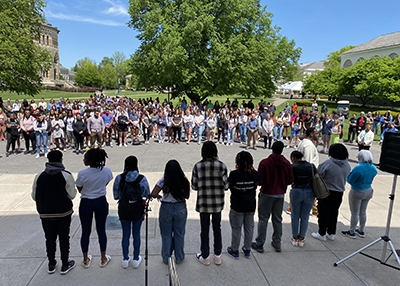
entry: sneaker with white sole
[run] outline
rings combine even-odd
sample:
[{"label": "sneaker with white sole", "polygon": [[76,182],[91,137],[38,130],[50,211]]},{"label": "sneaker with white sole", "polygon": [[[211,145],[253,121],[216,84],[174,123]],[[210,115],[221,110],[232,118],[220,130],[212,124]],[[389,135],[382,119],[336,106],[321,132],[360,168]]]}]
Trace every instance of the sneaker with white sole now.
[{"label": "sneaker with white sole", "polygon": [[55,261],[53,263],[49,263],[48,266],[48,271],[46,271],[50,274],[51,274],[55,273],[57,264],[57,260],[53,260]]},{"label": "sneaker with white sole", "polygon": [[326,235],[321,236],[317,231],[316,233],[314,232],[310,235],[312,235],[312,237],[321,241],[326,241]]},{"label": "sneaker with white sole", "polygon": [[130,258],[129,256],[127,260],[123,259],[122,262],[122,268],[126,269],[127,268],[129,267]]},{"label": "sneaker with white sole", "polygon": [[137,268],[139,267],[142,261],[142,256],[141,258],[140,254],[138,260],[132,260],[132,267],[136,269]]},{"label": "sneaker with white sole", "polygon": [[239,259],[239,251],[237,250],[235,251],[231,248],[233,247],[228,247],[227,250],[228,255],[234,259]]},{"label": "sneaker with white sole", "polygon": [[61,268],[60,274],[63,275],[67,274],[67,273],[75,267],[75,261],[73,260],[69,260],[67,265],[65,267],[64,264]]},{"label": "sneaker with white sole", "polygon": [[217,265],[217,266],[221,265],[222,261],[222,255],[220,254],[221,255],[216,255],[214,254],[213,256],[215,265]]},{"label": "sneaker with white sole", "polygon": [[365,233],[364,232],[359,230],[360,229],[356,229],[355,231],[356,235],[357,235],[362,238],[365,238]]},{"label": "sneaker with white sole", "polygon": [[40,154],[37,154],[35,158],[38,159],[36,158],[40,158]]},{"label": "sneaker with white sole", "polygon": [[327,232],[326,236],[329,240],[334,241],[335,237],[335,235],[333,234],[328,234]]},{"label": "sneaker with white sole", "polygon": [[205,258],[202,257],[201,253],[197,253],[195,256],[197,261],[204,265],[208,266],[210,265],[210,261],[209,257]]},{"label": "sneaker with white sole", "polygon": [[296,246],[300,246],[298,244],[298,239],[297,239],[293,237],[290,239],[290,240],[292,244],[292,245],[296,247]]},{"label": "sneaker with white sole", "polygon": [[298,246],[300,247],[304,247],[305,242],[305,238],[300,239],[302,238],[300,238],[296,241],[298,242]]},{"label": "sneaker with white sole", "polygon": [[343,231],[340,233],[344,236],[348,237],[352,239],[355,239],[356,238],[356,234],[349,231]]}]

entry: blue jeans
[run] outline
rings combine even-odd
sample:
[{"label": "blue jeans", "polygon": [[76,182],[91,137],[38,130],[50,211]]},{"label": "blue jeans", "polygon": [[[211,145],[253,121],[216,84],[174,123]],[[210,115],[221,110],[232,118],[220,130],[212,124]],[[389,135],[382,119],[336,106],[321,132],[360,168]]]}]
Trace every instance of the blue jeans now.
[{"label": "blue jeans", "polygon": [[168,265],[168,260],[174,250],[175,256],[177,262],[181,262],[185,257],[184,248],[185,226],[186,228],[187,212],[186,203],[180,202],[174,203],[162,202],[159,213],[159,223],[161,236],[162,240],[162,244],[161,255],[164,263]]},{"label": "blue jeans", "polygon": [[308,226],[310,211],[313,205],[315,196],[313,191],[311,187],[307,187],[305,188],[295,188],[291,189],[290,194],[291,215],[291,219],[292,235],[297,236],[305,237]]},{"label": "blue jeans", "polygon": [[141,240],[140,235],[140,231],[142,223],[142,220],[134,221],[127,221],[121,220],[122,232],[122,243],[121,241],[123,257],[124,261],[129,259],[129,253],[130,235],[132,230],[133,242],[133,249],[134,247],[133,256],[134,261],[139,259]]},{"label": "blue jeans", "polygon": [[274,136],[273,134],[274,138],[273,137],[274,141],[276,139],[280,140],[282,137],[283,129],[283,125],[279,126],[275,126],[273,130],[274,132],[273,131]]},{"label": "blue jeans", "polygon": [[239,128],[240,132],[240,141],[243,142],[247,142],[247,128],[246,124],[240,124]]},{"label": "blue jeans", "polygon": [[277,248],[281,248],[282,226],[282,213],[284,201],[284,198],[275,198],[262,193],[260,193],[258,203],[258,214],[259,218],[258,227],[258,232],[256,240],[256,245],[263,246],[266,240],[266,236],[268,221],[271,216],[272,224],[273,228],[272,243],[273,247]]},{"label": "blue jeans", "polygon": [[234,137],[236,129],[236,127],[235,127],[231,129],[228,128],[227,131],[227,144],[234,143]]},{"label": "blue jeans", "polygon": [[47,152],[47,133],[45,132],[35,132],[36,138],[36,153],[39,154],[40,154],[40,151],[42,145],[43,147],[45,155]]},{"label": "blue jeans", "polygon": [[197,139],[198,143],[201,143],[202,135],[204,131],[204,125],[199,125],[201,126],[196,126],[193,128],[194,129],[192,130],[197,132],[197,137],[198,135]]}]

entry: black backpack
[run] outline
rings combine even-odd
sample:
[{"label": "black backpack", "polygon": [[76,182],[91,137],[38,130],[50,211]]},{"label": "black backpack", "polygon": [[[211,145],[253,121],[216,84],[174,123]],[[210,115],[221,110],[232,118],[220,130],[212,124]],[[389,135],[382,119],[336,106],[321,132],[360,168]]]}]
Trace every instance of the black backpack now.
[{"label": "black backpack", "polygon": [[120,187],[122,190],[122,196],[118,203],[118,214],[120,220],[131,221],[137,221],[143,219],[145,204],[142,198],[141,193],[141,189],[139,183],[143,179],[144,175],[139,175],[135,181],[131,182],[127,182],[121,181]]}]

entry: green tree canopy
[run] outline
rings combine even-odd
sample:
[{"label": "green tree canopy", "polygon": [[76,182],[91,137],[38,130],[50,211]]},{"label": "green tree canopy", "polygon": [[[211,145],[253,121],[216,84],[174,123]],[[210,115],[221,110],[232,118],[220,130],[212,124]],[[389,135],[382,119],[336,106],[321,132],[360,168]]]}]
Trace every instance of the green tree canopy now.
[{"label": "green tree canopy", "polygon": [[361,100],[363,107],[373,98],[387,98],[396,101],[400,101],[400,59],[398,58],[394,60],[388,57],[374,57],[369,59],[365,59],[357,62],[352,66],[345,68],[340,83],[340,94],[345,95],[353,95]]},{"label": "green tree canopy", "polygon": [[102,85],[102,86],[108,89],[113,89],[118,88],[118,79],[116,69],[109,63],[108,63],[101,69]]},{"label": "green tree canopy", "polygon": [[139,32],[138,38],[142,44],[132,57],[132,71],[137,77],[139,85],[144,87],[157,86],[173,88],[173,97],[184,91],[191,98],[197,100],[202,99],[212,94],[217,95],[239,93],[247,96],[256,95],[270,96],[275,88],[274,82],[278,82],[284,78],[292,76],[295,71],[292,67],[296,65],[301,52],[296,46],[294,42],[279,34],[279,28],[272,25],[272,14],[266,11],[266,7],[261,7],[259,0],[158,0],[154,1],[142,0],[130,0],[129,12],[131,19],[128,25]]},{"label": "green tree canopy", "polygon": [[39,47],[36,43],[39,39],[42,26],[45,20],[43,13],[44,2],[40,0],[15,0],[11,1],[1,0],[0,3],[0,91],[11,91],[19,93],[24,93],[32,96],[40,92],[41,82],[41,74],[49,69],[51,65],[51,56],[47,51]]},{"label": "green tree canopy", "polygon": [[83,86],[100,87],[102,83],[102,77],[98,69],[97,65],[93,62],[89,60],[90,61],[85,61],[79,68],[75,75],[75,81],[78,85]]}]

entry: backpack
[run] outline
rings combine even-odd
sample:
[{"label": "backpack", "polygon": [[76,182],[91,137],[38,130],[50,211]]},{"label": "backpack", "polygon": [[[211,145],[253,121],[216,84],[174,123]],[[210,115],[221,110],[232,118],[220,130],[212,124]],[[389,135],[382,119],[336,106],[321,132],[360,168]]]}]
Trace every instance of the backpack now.
[{"label": "backpack", "polygon": [[[140,181],[143,179],[144,175],[139,175],[135,181],[131,182],[124,182],[122,189],[122,196],[118,203],[118,214],[120,220],[131,221],[137,221],[143,219],[145,205],[141,195]],[[121,189],[121,183],[120,186]]]}]

